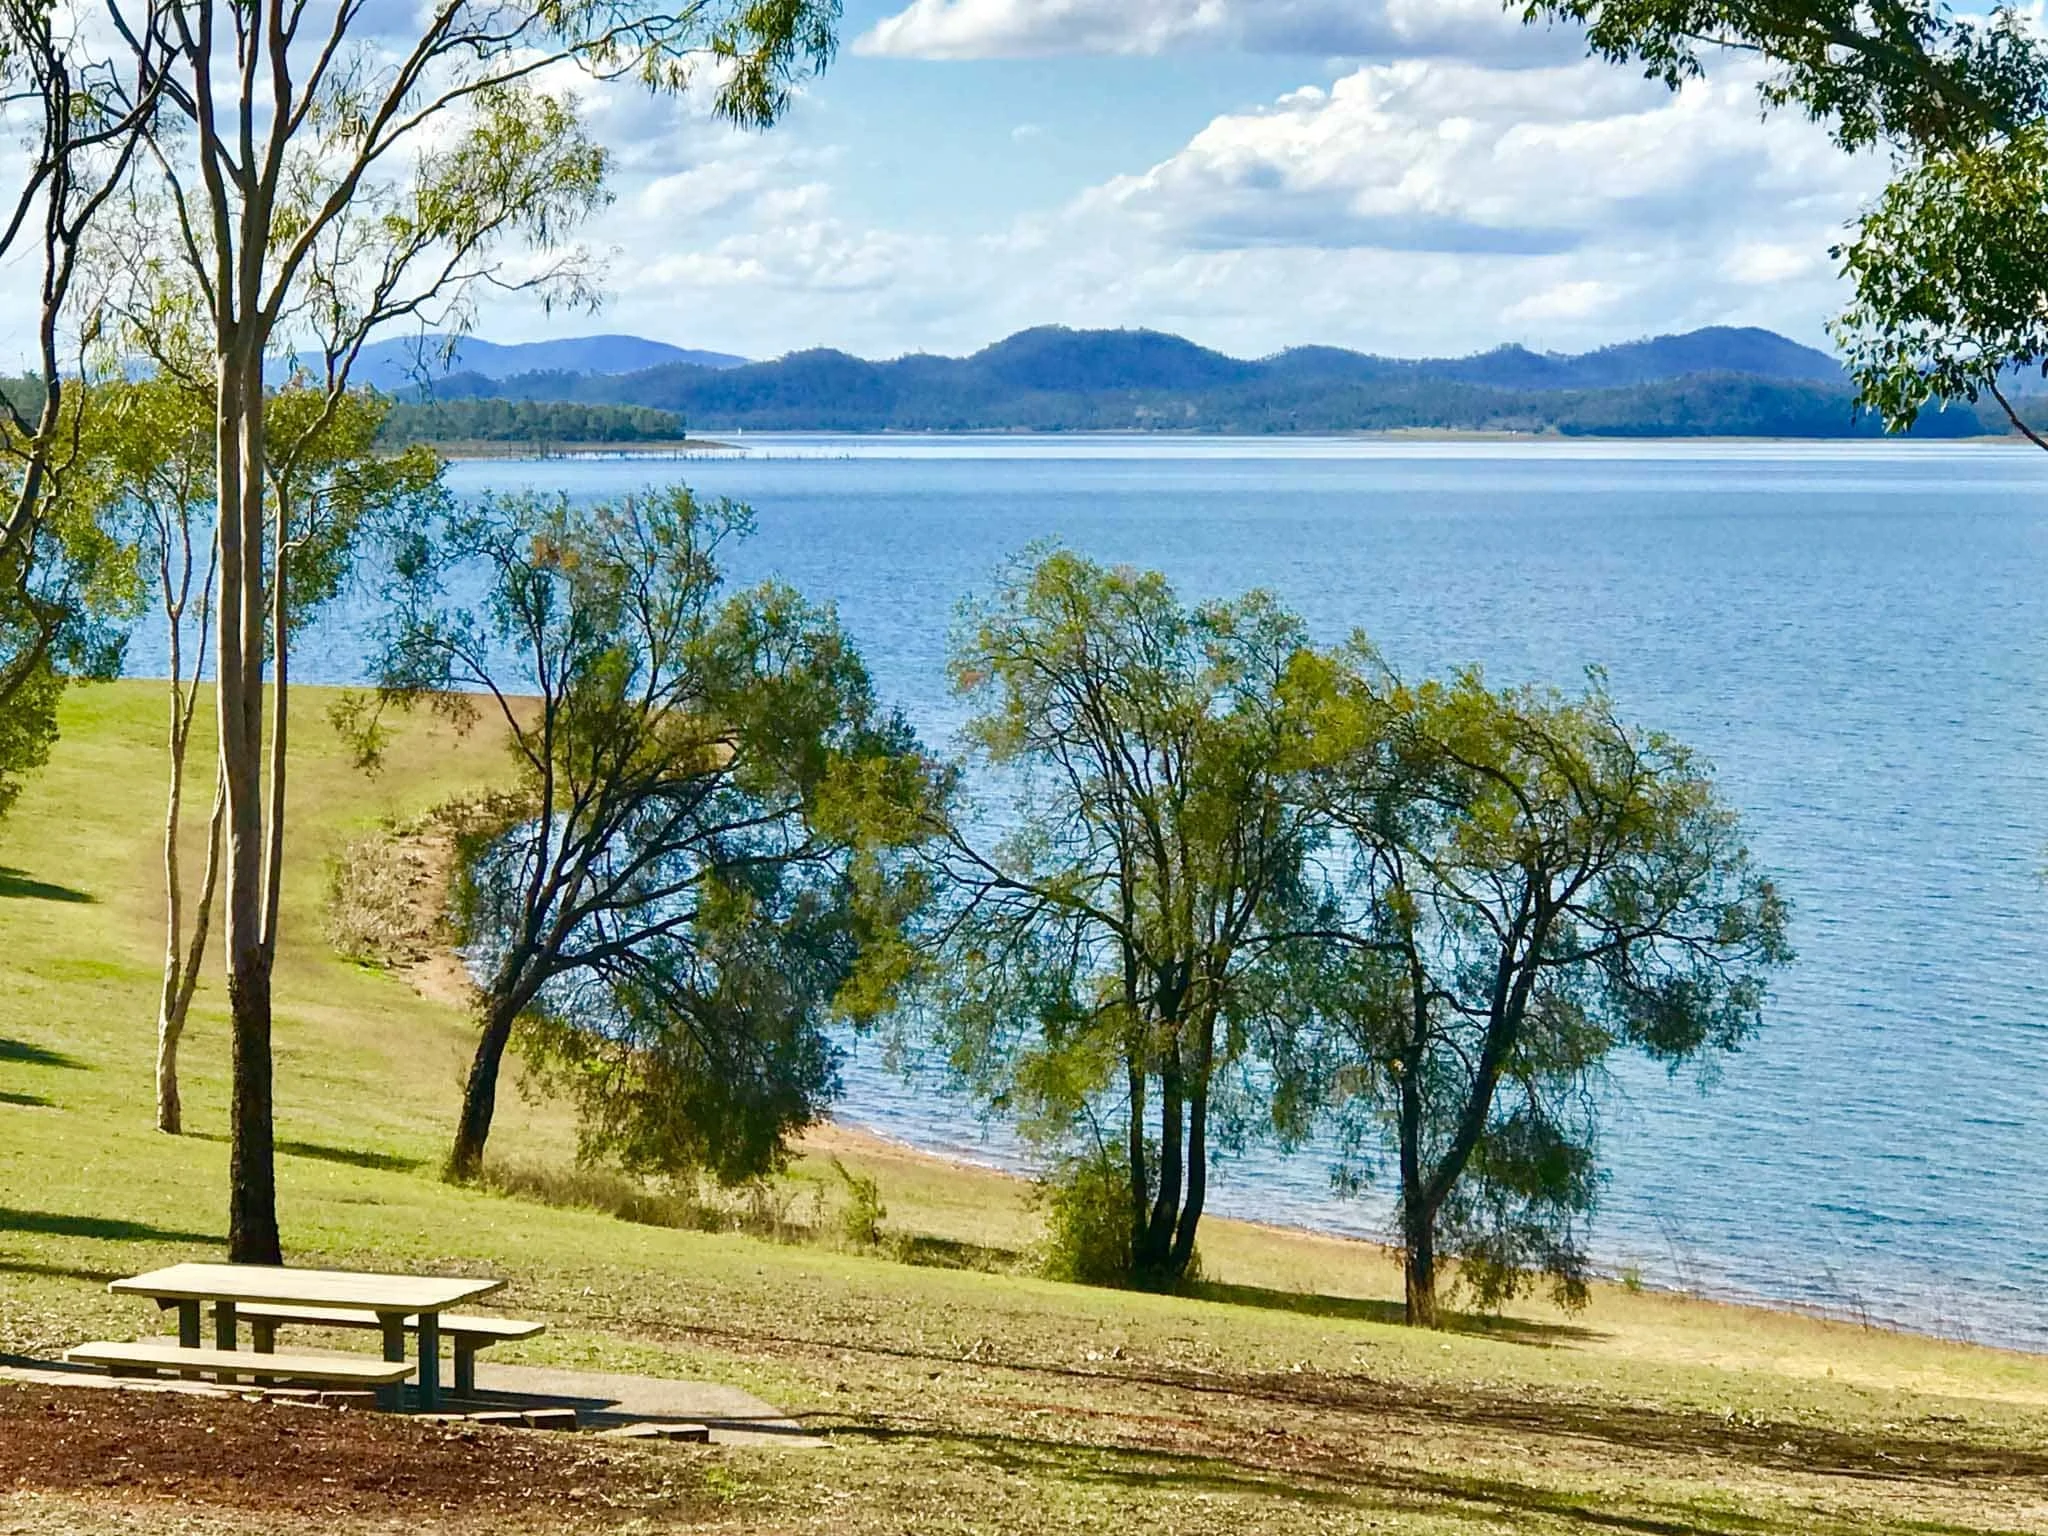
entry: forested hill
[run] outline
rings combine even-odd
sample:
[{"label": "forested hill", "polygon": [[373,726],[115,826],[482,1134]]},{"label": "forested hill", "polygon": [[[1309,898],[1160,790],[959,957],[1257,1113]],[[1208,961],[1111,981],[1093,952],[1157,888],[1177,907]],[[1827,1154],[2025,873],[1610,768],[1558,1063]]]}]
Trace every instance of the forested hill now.
[{"label": "forested hill", "polygon": [[[1263,433],[1420,429],[1652,436],[1871,436],[1882,429],[1854,409],[1853,392],[1834,358],[1765,330],[1714,328],[1566,356],[1506,347],[1464,358],[1403,360],[1327,347],[1299,347],[1257,360],[1236,359],[1172,335],[1144,330],[1082,331],[1046,327],[1022,332],[962,359],[920,354],[875,363],[832,350],[803,351],[769,362],[715,368],[684,362],[608,374],[555,370],[498,377],[458,372],[437,385],[436,396],[639,406],[678,414],[693,430],[1164,430]],[[1987,429],[1973,411],[1958,410],[1926,420],[1921,435],[1972,436]]]}]

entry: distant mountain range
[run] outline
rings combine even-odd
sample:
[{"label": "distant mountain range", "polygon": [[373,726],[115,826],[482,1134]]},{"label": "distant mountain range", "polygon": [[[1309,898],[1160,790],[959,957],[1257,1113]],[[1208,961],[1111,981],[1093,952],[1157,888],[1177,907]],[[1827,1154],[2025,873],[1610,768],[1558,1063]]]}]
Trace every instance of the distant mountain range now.
[{"label": "distant mountain range", "polygon": [[[437,399],[491,398],[643,407],[677,414],[694,433],[743,430],[1164,430],[1265,433],[1427,429],[1620,435],[1866,437],[1882,430],[1855,410],[1853,392],[1837,359],[1764,329],[1716,327],[1561,356],[1510,345],[1464,358],[1396,359],[1330,347],[1300,346],[1257,360],[1235,358],[1160,331],[1040,328],[1024,331],[963,358],[916,354],[878,363],[822,348],[755,363],[623,337],[599,337],[506,347],[465,340],[452,368],[424,391]],[[1986,429],[1973,411],[1930,414],[1918,431],[1927,436],[1975,435]]]},{"label": "distant mountain range", "polygon": [[561,372],[592,375],[625,374],[668,364],[719,369],[744,365],[749,359],[729,354],[682,348],[666,343],[628,335],[602,335],[527,343],[502,344],[466,337],[456,341],[451,355],[443,356],[443,338],[430,335],[396,338],[367,345],[357,363],[354,376],[364,384],[395,394],[459,374],[495,381],[527,374]]}]

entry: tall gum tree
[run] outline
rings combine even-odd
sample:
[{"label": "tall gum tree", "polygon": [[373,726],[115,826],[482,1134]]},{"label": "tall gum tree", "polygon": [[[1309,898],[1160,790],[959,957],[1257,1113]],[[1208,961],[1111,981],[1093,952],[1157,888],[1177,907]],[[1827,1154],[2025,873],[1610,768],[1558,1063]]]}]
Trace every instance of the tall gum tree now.
[{"label": "tall gum tree", "polygon": [[[588,295],[591,266],[562,240],[603,199],[604,153],[581,129],[572,83],[677,94],[708,73],[715,111],[740,125],[765,126],[783,111],[797,78],[826,61],[834,46],[837,0],[700,0],[674,9],[609,0],[442,0],[390,32],[392,13],[357,0],[196,0],[163,13],[170,58],[149,148],[165,211],[160,242],[196,292],[214,361],[218,585],[216,653],[221,770],[226,810],[224,944],[233,1024],[229,1252],[236,1262],[279,1262],[274,1166],[271,977],[279,931],[276,883],[286,822],[281,698],[266,751],[264,672],[275,639],[265,565],[288,571],[280,519],[266,548],[265,502],[270,489],[265,362],[288,352],[337,408],[363,342],[376,328],[416,322],[461,327],[480,286],[524,286],[555,299]],[[146,19],[115,0],[110,17],[142,56],[152,47]],[[506,254],[515,246],[540,250],[540,260],[515,271]]]},{"label": "tall gum tree", "polygon": [[161,374],[147,380],[105,385],[99,466],[154,588],[166,640],[168,780],[164,826],[165,952],[156,1027],[155,1106],[157,1130],[180,1135],[184,1124],[177,1066],[179,1047],[207,950],[218,872],[224,807],[217,784],[207,825],[200,885],[189,903],[183,860],[186,771],[207,661],[216,571],[212,526],[211,398],[175,375]]},{"label": "tall gum tree", "polygon": [[[182,856],[189,752],[207,660],[217,567],[214,521],[213,402],[208,374],[185,366],[158,331],[156,372],[147,379],[98,385],[94,468],[151,575],[165,628],[168,671],[168,784],[164,836],[165,955],[156,1034],[157,1129],[172,1135],[182,1131],[178,1051],[208,949],[219,870],[225,804],[217,773],[198,888],[188,894]],[[273,661],[288,654],[292,637],[341,591],[361,545],[377,528],[414,527],[441,508],[440,463],[428,448],[386,453],[375,442],[390,402],[356,390],[333,402],[320,389],[296,383],[274,393],[265,416],[273,450],[267,455],[269,542],[274,552],[267,599]],[[272,903],[279,885],[274,868],[267,884]],[[273,752],[282,750],[282,731],[273,731]],[[272,787],[283,782],[273,766]]]}]

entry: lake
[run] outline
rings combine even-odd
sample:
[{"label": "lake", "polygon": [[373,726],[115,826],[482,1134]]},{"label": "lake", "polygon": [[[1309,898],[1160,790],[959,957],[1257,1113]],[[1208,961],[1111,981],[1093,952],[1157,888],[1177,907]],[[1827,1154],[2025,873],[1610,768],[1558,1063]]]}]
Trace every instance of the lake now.
[{"label": "lake", "polygon": [[[1363,628],[1407,674],[1478,661],[1493,681],[1576,684],[1597,663],[1627,717],[1670,730],[1708,755],[1793,904],[1798,963],[1780,979],[1764,1035],[1703,1086],[1632,1066],[1617,1073],[1604,1145],[1609,1178],[1593,1233],[1602,1266],[1716,1294],[1801,1304],[1989,1341],[2048,1347],[2048,690],[2048,458],[2031,449],[1975,445],[1464,443],[1315,440],[746,437],[746,458],[457,463],[450,479],[464,493],[533,487],[591,497],[676,478],[755,506],[760,530],[733,562],[740,578],[774,575],[837,604],[881,684],[934,744],[947,743],[961,716],[944,686],[944,643],[956,602],[1023,545],[1056,538],[1094,557],[1161,568],[1192,598],[1270,587],[1330,641]],[[1334,1197],[1325,1153],[1250,1154],[1218,1166],[1211,1209],[1372,1236],[1386,1232],[1385,1196]],[[850,1059],[842,1117],[916,1144],[1014,1166],[1020,1150],[926,1078],[908,1087],[864,1044]],[[344,606],[301,645],[295,671],[306,681],[360,681],[364,614]],[[140,676],[161,670],[161,643],[145,630],[129,662]]]}]

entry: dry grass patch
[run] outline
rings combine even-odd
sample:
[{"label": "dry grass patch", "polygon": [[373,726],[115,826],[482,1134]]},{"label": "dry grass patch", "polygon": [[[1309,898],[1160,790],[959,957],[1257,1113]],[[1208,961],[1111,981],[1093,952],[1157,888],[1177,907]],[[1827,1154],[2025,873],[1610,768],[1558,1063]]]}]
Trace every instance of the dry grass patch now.
[{"label": "dry grass patch", "polygon": [[403,1517],[440,1529],[502,1529],[506,1524],[606,1529],[640,1519],[689,1524],[713,1503],[689,1458],[582,1436],[430,1424],[395,1416],[163,1393],[12,1385],[0,1387],[0,1486],[15,1495],[54,1495],[61,1501],[134,1509],[155,1504],[245,1514],[266,1522],[370,1523]]}]

